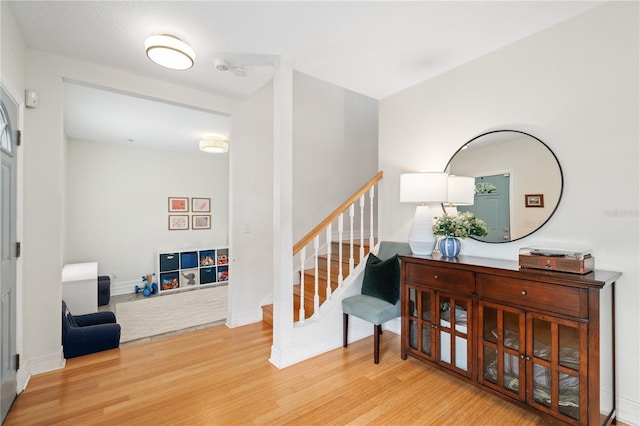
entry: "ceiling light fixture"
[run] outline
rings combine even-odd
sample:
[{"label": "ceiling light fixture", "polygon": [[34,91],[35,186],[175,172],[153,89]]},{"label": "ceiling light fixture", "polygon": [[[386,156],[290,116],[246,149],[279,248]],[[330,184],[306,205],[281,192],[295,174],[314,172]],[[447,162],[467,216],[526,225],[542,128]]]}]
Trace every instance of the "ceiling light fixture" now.
[{"label": "ceiling light fixture", "polygon": [[203,139],[199,141],[199,149],[204,152],[211,153],[224,153],[228,152],[228,138],[220,135],[210,135],[212,136],[207,136]]},{"label": "ceiling light fixture", "polygon": [[154,62],[164,67],[177,70],[184,70],[189,69],[194,65],[195,53],[191,46],[174,36],[165,34],[148,36],[145,42],[145,48],[147,56]]}]

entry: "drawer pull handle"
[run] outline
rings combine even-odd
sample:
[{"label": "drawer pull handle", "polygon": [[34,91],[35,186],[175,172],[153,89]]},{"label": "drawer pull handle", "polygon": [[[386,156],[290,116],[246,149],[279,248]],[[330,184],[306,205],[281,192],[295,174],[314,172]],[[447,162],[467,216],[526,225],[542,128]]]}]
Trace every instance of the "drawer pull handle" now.
[{"label": "drawer pull handle", "polygon": [[434,279],[438,279],[440,277],[437,275],[438,274],[434,275]]},{"label": "drawer pull handle", "polygon": [[527,291],[526,290],[522,290],[521,293],[524,297],[525,296],[527,295]]}]

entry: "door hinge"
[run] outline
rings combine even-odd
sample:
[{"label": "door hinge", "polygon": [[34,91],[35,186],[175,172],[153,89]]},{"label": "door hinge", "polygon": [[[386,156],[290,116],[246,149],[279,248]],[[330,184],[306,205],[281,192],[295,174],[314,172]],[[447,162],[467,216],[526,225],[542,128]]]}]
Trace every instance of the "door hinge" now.
[{"label": "door hinge", "polygon": [[16,142],[17,146],[21,146],[22,144],[22,132],[21,130],[17,130],[17,140]]},{"label": "door hinge", "polygon": [[21,254],[21,242],[16,242],[16,258],[20,258]]},{"label": "door hinge", "polygon": [[20,366],[20,355],[18,352],[15,356],[15,362],[16,366],[15,369],[18,370],[19,370]]}]

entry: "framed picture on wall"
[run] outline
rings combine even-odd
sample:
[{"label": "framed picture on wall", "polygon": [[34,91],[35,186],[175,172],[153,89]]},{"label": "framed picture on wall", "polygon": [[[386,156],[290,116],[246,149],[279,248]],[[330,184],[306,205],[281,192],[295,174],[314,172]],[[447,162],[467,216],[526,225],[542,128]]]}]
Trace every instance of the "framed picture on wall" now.
[{"label": "framed picture on wall", "polygon": [[196,230],[197,229],[210,229],[211,227],[211,216],[209,215],[193,215],[192,218],[192,229]]},{"label": "framed picture on wall", "polygon": [[189,197],[168,197],[168,212],[189,212]]},{"label": "framed picture on wall", "polygon": [[169,230],[189,230],[189,215],[169,215],[168,220],[169,220],[168,225]]},{"label": "framed picture on wall", "polygon": [[191,197],[192,211],[195,212],[210,212],[211,210],[211,203],[210,198],[199,198],[193,197],[192,199]]},{"label": "framed picture on wall", "polygon": [[543,194],[526,194],[525,197],[525,207],[544,207],[544,203]]}]

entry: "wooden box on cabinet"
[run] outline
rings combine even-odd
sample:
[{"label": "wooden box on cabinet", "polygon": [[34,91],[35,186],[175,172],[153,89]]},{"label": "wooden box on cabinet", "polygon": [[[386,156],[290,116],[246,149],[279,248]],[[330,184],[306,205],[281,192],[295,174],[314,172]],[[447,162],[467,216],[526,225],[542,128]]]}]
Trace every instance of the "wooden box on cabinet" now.
[{"label": "wooden box on cabinet", "polygon": [[578,425],[598,425],[610,423],[615,417],[614,325],[613,308],[614,284],[621,273],[605,271],[596,271],[583,275],[534,270],[518,270],[518,263],[473,257],[446,258],[402,256],[402,323],[401,352],[403,360],[411,356],[449,372],[475,385],[555,422]]}]

